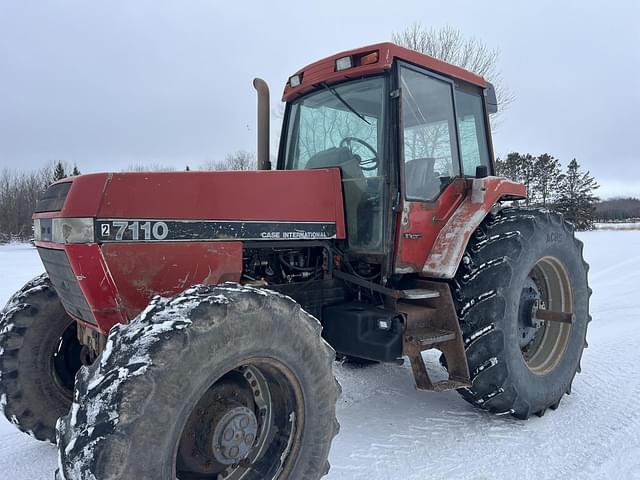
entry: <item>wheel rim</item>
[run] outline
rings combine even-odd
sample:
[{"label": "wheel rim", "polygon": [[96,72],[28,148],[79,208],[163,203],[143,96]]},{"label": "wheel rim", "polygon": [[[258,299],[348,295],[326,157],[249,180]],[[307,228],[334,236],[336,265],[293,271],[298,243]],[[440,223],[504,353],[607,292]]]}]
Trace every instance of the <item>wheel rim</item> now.
[{"label": "wheel rim", "polygon": [[192,410],[184,426],[177,448],[175,467],[177,480],[242,480],[286,478],[297,455],[304,417],[301,388],[291,371],[281,363],[272,359],[257,359],[230,370],[206,390]]},{"label": "wheel rim", "polygon": [[55,382],[66,397],[72,398],[76,374],[82,365],[81,357],[82,347],[77,337],[77,324],[72,321],[59,338],[56,350],[52,358],[52,369]]},{"label": "wheel rim", "polygon": [[570,323],[544,320],[538,320],[535,315],[538,308],[556,312],[571,314],[573,306],[571,285],[568,274],[561,261],[554,257],[547,256],[540,259],[535,265],[528,276],[521,295],[518,318],[518,327],[521,353],[527,366],[534,374],[544,375],[554,370],[561,361],[569,341],[572,327]]}]

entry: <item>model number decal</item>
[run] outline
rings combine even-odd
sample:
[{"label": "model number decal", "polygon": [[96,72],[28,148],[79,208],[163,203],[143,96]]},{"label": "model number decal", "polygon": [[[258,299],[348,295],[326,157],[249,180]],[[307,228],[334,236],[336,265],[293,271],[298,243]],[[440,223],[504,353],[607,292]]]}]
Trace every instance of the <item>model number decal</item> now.
[{"label": "model number decal", "polygon": [[278,240],[318,240],[336,238],[336,224],[332,222],[290,222],[266,221],[190,220],[166,220],[128,219],[96,219],[95,234],[98,242],[117,242],[168,241],[172,242],[191,241]]},{"label": "model number decal", "polygon": [[137,240],[158,241],[165,240],[169,234],[169,229],[167,223],[162,221],[132,221],[115,220],[101,223],[100,224],[100,231],[102,240],[112,240],[119,241],[128,240],[139,241]]}]

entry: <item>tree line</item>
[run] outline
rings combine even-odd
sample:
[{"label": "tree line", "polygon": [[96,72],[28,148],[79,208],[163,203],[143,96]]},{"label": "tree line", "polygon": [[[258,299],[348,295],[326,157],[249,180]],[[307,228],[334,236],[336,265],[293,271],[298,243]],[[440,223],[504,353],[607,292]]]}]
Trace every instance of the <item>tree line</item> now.
[{"label": "tree line", "polygon": [[8,241],[12,239],[25,240],[32,237],[32,222],[31,218],[37,202],[44,191],[50,184],[71,175],[79,175],[80,171],[75,165],[71,168],[66,162],[58,161],[36,170],[28,171],[16,171],[5,168],[0,171],[0,243]]},{"label": "tree line", "polygon": [[[50,184],[70,176],[81,175],[80,169],[75,165],[71,166],[63,161],[55,161],[41,168],[29,171],[18,171],[5,168],[0,171],[0,243],[16,240],[22,241],[31,239],[33,235],[32,226],[32,216],[39,198]],[[223,160],[205,162],[192,170],[249,170],[255,169],[256,161],[254,152],[240,150],[226,156]],[[153,171],[176,171],[175,167],[158,164],[134,164],[124,170],[130,172]],[[189,171],[193,169],[186,165],[185,171]]]},{"label": "tree line", "polygon": [[[600,202],[594,193],[599,186],[589,171],[583,172],[576,159],[571,160],[564,171],[558,159],[546,153],[538,156],[513,152],[502,159],[496,159],[497,174],[524,184],[529,194],[524,204],[559,211],[580,230],[592,229],[595,221],[616,221],[640,219],[640,199],[616,199]],[[32,237],[32,215],[39,197],[50,184],[66,177],[81,174],[77,166],[70,168],[65,162],[59,161],[36,170],[19,172],[5,169],[0,172],[0,242],[12,239],[25,240]],[[226,156],[224,160],[207,162],[198,166],[193,170],[255,170],[255,153],[241,150]],[[159,164],[139,165],[129,166],[125,171],[176,171],[175,167],[167,167]],[[187,165],[185,171],[192,171]]]},{"label": "tree line", "polygon": [[601,201],[596,205],[595,214],[596,221],[601,222],[633,222],[637,223],[640,222],[640,199],[629,197],[625,198],[614,198]]},{"label": "tree line", "polygon": [[524,184],[528,192],[528,196],[524,204],[558,211],[579,230],[589,230],[594,228],[596,206],[599,200],[595,193],[599,186],[595,178],[591,176],[589,171],[583,171],[574,157],[563,170],[560,160],[551,155],[546,153],[537,156],[512,152],[503,159],[496,159],[497,174],[517,182]]}]

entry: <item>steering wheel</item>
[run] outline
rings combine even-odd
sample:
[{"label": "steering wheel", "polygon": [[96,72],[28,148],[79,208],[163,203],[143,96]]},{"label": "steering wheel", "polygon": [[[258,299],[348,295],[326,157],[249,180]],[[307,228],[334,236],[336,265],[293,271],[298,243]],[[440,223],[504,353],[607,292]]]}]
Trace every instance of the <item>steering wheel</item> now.
[{"label": "steering wheel", "polygon": [[372,152],[373,158],[369,160],[363,161],[360,158],[360,166],[363,170],[370,171],[378,169],[378,162],[377,151],[369,144],[360,138],[348,136],[341,140],[339,146],[343,147],[347,146],[351,152],[352,151],[351,144],[352,142],[359,143],[365,147]]}]

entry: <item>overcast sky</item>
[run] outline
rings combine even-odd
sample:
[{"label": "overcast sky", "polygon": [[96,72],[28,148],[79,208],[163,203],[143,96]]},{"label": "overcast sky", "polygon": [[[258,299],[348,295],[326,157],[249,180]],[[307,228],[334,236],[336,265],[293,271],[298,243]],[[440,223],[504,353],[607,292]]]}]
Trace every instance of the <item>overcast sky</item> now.
[{"label": "overcast sky", "polygon": [[255,92],[250,84],[255,75],[269,81],[275,106],[287,77],[304,65],[336,52],[390,39],[391,34],[419,20],[425,27],[451,25],[501,51],[500,64],[504,82],[516,98],[502,118],[493,139],[498,156],[513,150],[535,154],[549,152],[566,163],[574,156],[602,182],[601,196],[640,194],[640,2],[634,1],[439,1],[350,1],[294,2],[114,0],[104,1],[5,1],[0,2],[0,166],[18,169],[38,167],[58,158],[79,166],[83,172],[123,169],[132,164],[160,163],[182,168],[220,159],[238,149],[255,150]]}]

